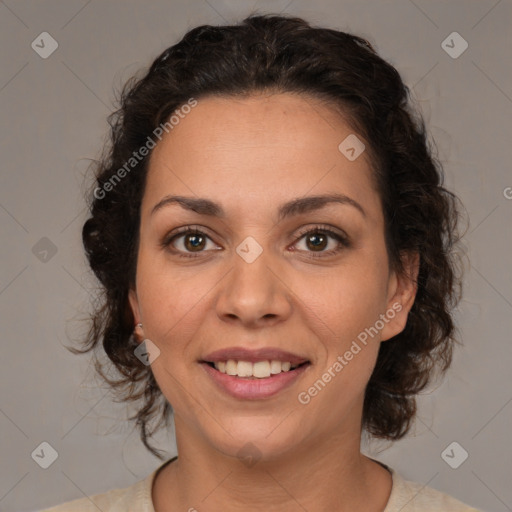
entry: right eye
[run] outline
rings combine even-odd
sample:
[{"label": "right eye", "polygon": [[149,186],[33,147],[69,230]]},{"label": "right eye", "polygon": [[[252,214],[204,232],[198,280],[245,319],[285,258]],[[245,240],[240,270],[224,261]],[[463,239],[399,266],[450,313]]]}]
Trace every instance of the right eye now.
[{"label": "right eye", "polygon": [[185,226],[178,231],[169,235],[163,240],[162,245],[180,257],[191,258],[197,257],[203,253],[208,240],[211,241],[210,237],[198,229],[189,226]]}]

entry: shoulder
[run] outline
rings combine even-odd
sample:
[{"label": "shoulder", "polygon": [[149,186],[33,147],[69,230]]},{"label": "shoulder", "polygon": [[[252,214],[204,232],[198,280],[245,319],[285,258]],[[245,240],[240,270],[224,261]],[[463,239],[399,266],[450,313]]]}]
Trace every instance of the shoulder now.
[{"label": "shoulder", "polygon": [[154,512],[151,497],[151,491],[152,481],[156,471],[145,479],[125,488],[117,488],[104,493],[78,499],[64,503],[54,507],[42,510],[41,512],[98,512],[99,509],[103,512],[120,512],[135,511]]},{"label": "shoulder", "polygon": [[389,500],[384,512],[429,512],[434,510],[438,512],[482,512],[469,506],[449,495],[419,483],[408,481],[402,477],[395,471],[389,468],[392,473],[393,481],[393,486]]},{"label": "shoulder", "polygon": [[152,487],[157,474],[166,466],[178,458],[175,456],[165,462],[144,479],[139,481],[128,487],[120,489],[114,489],[104,493],[78,499],[61,504],[57,506],[39,511],[40,512],[98,512],[99,509],[102,512],[155,512],[152,499]]}]

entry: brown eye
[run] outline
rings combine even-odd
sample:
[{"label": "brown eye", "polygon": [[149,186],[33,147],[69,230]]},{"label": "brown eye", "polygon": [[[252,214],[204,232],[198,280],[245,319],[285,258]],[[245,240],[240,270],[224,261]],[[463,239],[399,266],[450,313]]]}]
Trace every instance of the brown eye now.
[{"label": "brown eye", "polygon": [[306,244],[310,244],[307,246],[315,250],[324,250],[327,245],[328,241],[328,237],[323,234],[317,232],[317,233],[306,236]]},{"label": "brown eye", "polygon": [[[330,229],[319,226],[301,233],[299,240],[304,240],[305,249],[299,249],[300,251],[305,252],[312,257],[325,257],[334,255],[340,252],[344,248],[350,247],[349,238]],[[336,241],[332,245],[331,249],[325,250],[329,245],[330,238]]]},{"label": "brown eye", "polygon": [[[178,232],[165,237],[161,244],[165,248],[181,257],[195,257],[200,256],[204,253],[208,252],[206,247],[209,240],[211,241],[210,237],[196,228],[185,227]],[[213,249],[218,247],[212,242]]]},{"label": "brown eye", "polygon": [[187,234],[183,236],[184,240],[184,245],[186,249],[192,251],[204,249],[206,237],[199,234]]}]

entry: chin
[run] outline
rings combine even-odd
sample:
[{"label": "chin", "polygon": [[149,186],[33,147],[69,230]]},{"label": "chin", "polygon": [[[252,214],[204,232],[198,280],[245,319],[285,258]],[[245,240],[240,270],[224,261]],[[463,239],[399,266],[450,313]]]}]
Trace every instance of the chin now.
[{"label": "chin", "polygon": [[300,439],[298,432],[287,432],[286,427],[282,422],[283,418],[274,418],[264,421],[260,424],[252,417],[238,418],[228,426],[224,425],[229,434],[220,427],[216,437],[210,437],[210,442],[218,451],[227,456],[238,458],[250,468],[257,462],[273,461],[287,455],[295,450]]}]

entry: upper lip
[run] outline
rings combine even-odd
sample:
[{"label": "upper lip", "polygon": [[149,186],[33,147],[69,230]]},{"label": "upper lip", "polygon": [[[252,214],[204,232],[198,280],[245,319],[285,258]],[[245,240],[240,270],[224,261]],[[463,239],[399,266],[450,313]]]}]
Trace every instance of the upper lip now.
[{"label": "upper lip", "polygon": [[269,347],[253,350],[241,347],[233,347],[219,350],[210,353],[203,358],[202,361],[215,363],[215,362],[231,360],[254,362],[273,360],[277,360],[283,362],[289,362],[292,364],[301,364],[310,361],[306,358],[277,348]]}]

